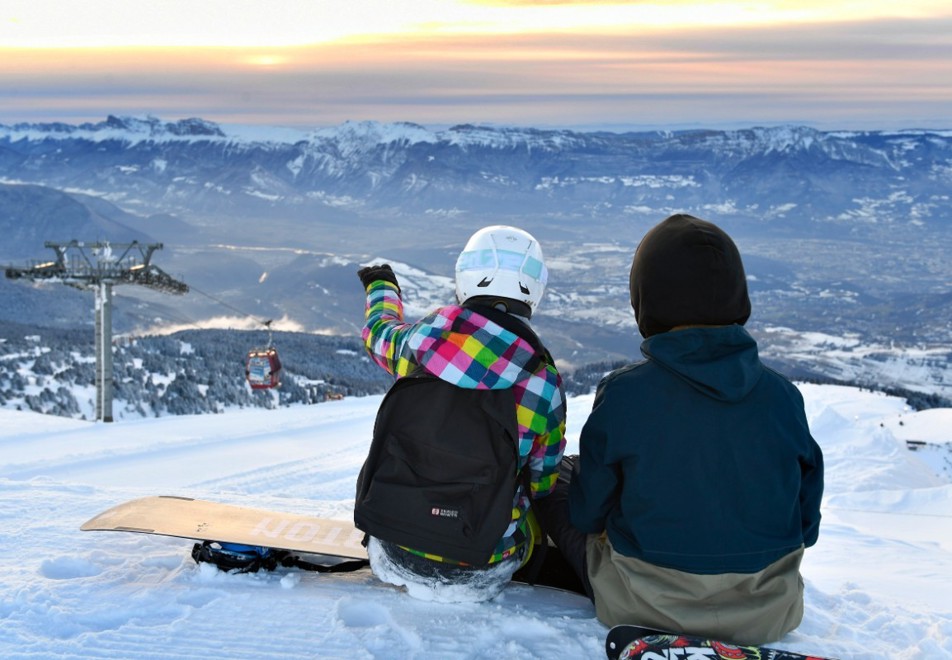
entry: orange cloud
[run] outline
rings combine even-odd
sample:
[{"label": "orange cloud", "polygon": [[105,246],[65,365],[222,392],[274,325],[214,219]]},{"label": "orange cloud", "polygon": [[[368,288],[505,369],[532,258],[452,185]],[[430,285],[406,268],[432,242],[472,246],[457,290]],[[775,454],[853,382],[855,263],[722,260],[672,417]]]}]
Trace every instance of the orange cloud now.
[{"label": "orange cloud", "polygon": [[0,49],[0,124],[40,117],[97,120],[110,113],[159,114],[169,118],[198,116],[217,121],[312,126],[364,119],[442,124],[487,121],[504,124],[553,125],[741,121],[823,121],[828,117],[853,117],[889,127],[952,116],[952,41],[952,21],[883,20],[859,23],[659,31],[637,34],[603,31],[520,34],[446,34],[355,38],[321,45],[253,48]]}]

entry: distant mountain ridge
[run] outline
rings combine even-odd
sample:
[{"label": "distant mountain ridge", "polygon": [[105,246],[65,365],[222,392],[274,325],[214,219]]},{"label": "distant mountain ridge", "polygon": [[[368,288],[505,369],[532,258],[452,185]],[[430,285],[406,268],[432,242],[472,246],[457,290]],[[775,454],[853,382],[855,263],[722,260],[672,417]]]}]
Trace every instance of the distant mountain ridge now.
[{"label": "distant mountain ridge", "polygon": [[439,131],[408,123],[349,122],[339,126],[300,133],[232,130],[198,118],[173,121],[112,116],[97,124],[21,124],[0,127],[0,178],[90,192],[154,212],[255,216],[265,212],[294,217],[321,210],[377,217],[446,214],[526,215],[532,218],[638,218],[659,208],[697,206],[745,219],[782,218],[832,223],[865,220],[856,199],[879,198],[885,189],[903,192],[878,208],[894,220],[903,214],[919,222],[948,222],[948,200],[935,199],[936,184],[952,182],[952,131],[824,132],[797,126],[726,131],[698,130],[617,134],[461,125]]},{"label": "distant mountain ridge", "polygon": [[[534,233],[542,242],[551,273],[547,294],[534,321],[555,355],[570,366],[637,357],[638,338],[626,292],[632,253],[645,231],[670,213],[687,212],[718,223],[736,239],[744,257],[754,309],[749,326],[762,342],[763,353],[801,375],[886,384],[883,375],[896,374],[895,383],[947,395],[952,378],[952,130],[820,131],[804,126],[618,133],[465,125],[438,130],[411,123],[352,122],[314,130],[219,125],[200,118],[176,120],[111,116],[99,123],[0,125],[0,263],[45,258],[44,241],[140,239],[164,243],[159,266],[192,287],[189,297],[147,300],[133,286],[120,289],[114,321],[121,332],[170,326],[228,326],[238,309],[257,319],[287,319],[291,330],[344,334],[359,333],[363,304],[353,271],[371,261],[389,261],[400,269],[411,317],[452,299],[452,264],[469,234],[488,223],[516,224]],[[37,324],[89,324],[92,316],[75,291],[31,288],[4,280],[0,292],[7,304],[0,317]]]}]

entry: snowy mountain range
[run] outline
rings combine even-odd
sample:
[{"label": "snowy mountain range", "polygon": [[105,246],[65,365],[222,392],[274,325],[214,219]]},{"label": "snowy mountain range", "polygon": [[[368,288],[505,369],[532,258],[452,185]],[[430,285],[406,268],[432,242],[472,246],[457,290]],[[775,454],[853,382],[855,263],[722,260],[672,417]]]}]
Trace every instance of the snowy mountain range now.
[{"label": "snowy mountain range", "polygon": [[862,132],[822,132],[804,127],[762,128],[733,131],[686,131],[619,134],[464,126],[435,131],[413,124],[352,123],[306,133],[225,128],[197,118],[178,121],[109,117],[105,122],[75,126],[55,124],[0,126],[0,177],[90,193],[132,208],[179,213],[195,220],[223,219],[236,215],[256,220],[350,214],[388,222],[483,214],[496,218],[654,221],[659,212],[691,209],[755,223],[782,223],[788,231],[818,223],[849,232],[865,223],[948,225],[950,203],[944,187],[952,178],[952,131]]},{"label": "snowy mountain range", "polygon": [[[733,235],[744,256],[755,309],[750,325],[770,358],[802,376],[858,377],[880,384],[893,378],[927,391],[952,393],[952,196],[952,131],[824,132],[797,126],[729,131],[703,130],[616,134],[461,125],[439,131],[414,124],[351,123],[312,131],[218,125],[201,119],[112,118],[93,124],[19,124],[0,128],[0,264],[22,264],[51,257],[44,241],[94,240],[162,242],[165,248],[155,257],[164,270],[192,285],[190,294],[180,299],[120,287],[114,323],[119,331],[142,332],[174,324],[192,327],[233,323],[240,317],[285,319],[287,329],[350,334],[361,324],[362,301],[353,271],[364,262],[387,260],[402,269],[414,313],[452,299],[452,267],[460,247],[474,230],[489,223],[517,224],[536,234],[543,244],[552,277],[537,323],[554,353],[568,366],[637,356],[638,338],[627,300],[627,273],[634,248],[646,230],[672,212],[687,212],[718,223]],[[52,285],[38,291],[21,282],[0,281],[1,317],[27,323],[89,325],[92,321],[90,296]]]}]

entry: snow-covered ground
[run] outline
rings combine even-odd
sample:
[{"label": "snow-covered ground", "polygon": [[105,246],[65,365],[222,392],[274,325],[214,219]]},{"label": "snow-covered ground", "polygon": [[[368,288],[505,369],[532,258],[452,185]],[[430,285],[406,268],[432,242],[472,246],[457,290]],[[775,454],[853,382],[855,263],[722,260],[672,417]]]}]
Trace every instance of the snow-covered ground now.
[{"label": "snow-covered ground", "polygon": [[[79,530],[80,523],[120,501],[148,494],[176,494],[348,519],[355,479],[368,444],[379,396],[269,411],[236,411],[218,415],[170,417],[103,424],[0,409],[0,656],[7,659],[136,658],[603,658],[604,629],[585,598],[513,584],[496,600],[480,604],[436,604],[416,600],[363,572],[334,576],[285,570],[270,574],[231,575],[191,562],[187,540]],[[785,648],[845,658],[952,658],[952,409],[911,413],[901,400],[845,387],[804,385],[810,424],[827,459],[827,486],[820,540],[805,558],[806,615],[800,628],[781,642]],[[590,395],[569,400],[569,450],[573,452],[592,401]],[[928,442],[914,451],[907,450],[907,439]]]}]

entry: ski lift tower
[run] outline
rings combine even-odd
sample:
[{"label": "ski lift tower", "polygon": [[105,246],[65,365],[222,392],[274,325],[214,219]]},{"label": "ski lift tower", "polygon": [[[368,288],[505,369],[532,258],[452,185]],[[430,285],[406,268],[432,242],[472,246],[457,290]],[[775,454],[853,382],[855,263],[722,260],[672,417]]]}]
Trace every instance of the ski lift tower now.
[{"label": "ski lift tower", "polygon": [[95,294],[96,386],[96,419],[112,423],[113,378],[112,345],[112,286],[119,284],[136,284],[170,294],[184,294],[189,290],[187,285],[171,277],[151,262],[153,251],[163,248],[162,244],[143,245],[135,241],[125,244],[112,244],[108,242],[86,243],[74,240],[68,243],[45,242],[45,247],[53,249],[57,255],[55,261],[39,263],[27,268],[7,267],[5,276],[10,279],[53,280],[84,290],[93,289]]}]

